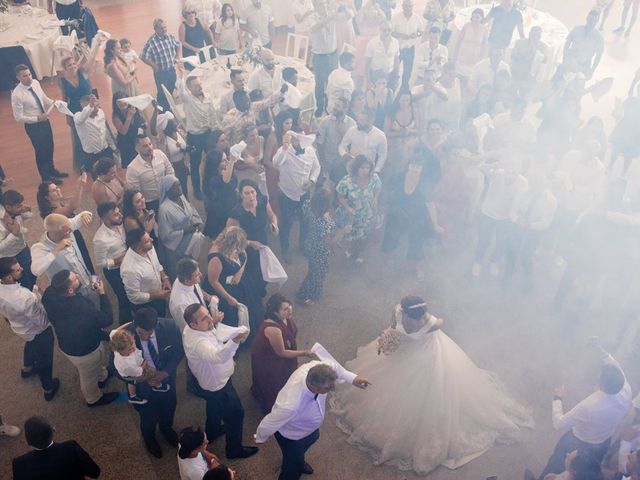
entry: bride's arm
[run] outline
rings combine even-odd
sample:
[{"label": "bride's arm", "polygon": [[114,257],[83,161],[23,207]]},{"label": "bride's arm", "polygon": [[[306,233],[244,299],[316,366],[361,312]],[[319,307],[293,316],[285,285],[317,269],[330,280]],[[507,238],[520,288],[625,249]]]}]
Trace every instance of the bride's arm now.
[{"label": "bride's arm", "polygon": [[444,322],[443,319],[430,315],[429,322],[430,323],[432,324],[428,330],[429,332],[441,329],[442,326]]}]

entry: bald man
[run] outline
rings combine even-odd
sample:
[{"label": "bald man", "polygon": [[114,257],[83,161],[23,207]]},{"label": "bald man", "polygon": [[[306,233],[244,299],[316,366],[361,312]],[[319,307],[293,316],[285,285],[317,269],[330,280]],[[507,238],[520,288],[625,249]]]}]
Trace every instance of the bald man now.
[{"label": "bald man", "polygon": [[276,65],[276,60],[272,51],[268,49],[261,49],[261,58],[262,66],[253,71],[250,76],[248,82],[248,92],[255,90],[260,90],[265,98],[269,96],[281,88],[283,82],[282,75],[282,70],[280,66]]}]

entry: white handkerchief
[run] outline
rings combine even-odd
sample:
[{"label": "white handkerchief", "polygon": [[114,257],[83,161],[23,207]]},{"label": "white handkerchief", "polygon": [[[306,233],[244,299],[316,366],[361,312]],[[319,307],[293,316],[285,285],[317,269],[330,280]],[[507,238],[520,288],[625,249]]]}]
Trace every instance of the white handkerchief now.
[{"label": "white handkerchief", "polygon": [[109,39],[111,38],[111,34],[108,32],[102,30],[98,30],[97,33],[98,35],[102,35],[103,36],[107,39]]},{"label": "white handkerchief", "polygon": [[303,97],[301,93],[298,88],[292,85],[287,83],[287,90],[284,95],[284,101],[289,107],[294,108],[299,108]]},{"label": "white handkerchief", "polygon": [[234,327],[221,323],[219,323],[216,328],[216,336],[220,341],[225,342],[231,340],[237,336],[248,332],[248,329],[244,326]]},{"label": "white handkerchief", "polygon": [[68,105],[65,101],[57,100],[53,102],[55,107],[59,112],[69,116],[73,116],[73,113],[68,109]]},{"label": "white handkerchief", "polygon": [[320,343],[316,342],[312,347],[311,350],[321,361],[328,362],[334,362],[338,363],[334,358]]},{"label": "white handkerchief", "polygon": [[136,96],[132,97],[128,97],[120,99],[119,101],[129,105],[133,106],[139,110],[143,110],[147,108],[151,104],[154,99],[152,95],[148,94],[143,94]]},{"label": "white handkerchief", "polygon": [[230,154],[236,159],[240,159],[241,156],[243,151],[245,150],[247,146],[246,142],[242,141],[230,147]]}]

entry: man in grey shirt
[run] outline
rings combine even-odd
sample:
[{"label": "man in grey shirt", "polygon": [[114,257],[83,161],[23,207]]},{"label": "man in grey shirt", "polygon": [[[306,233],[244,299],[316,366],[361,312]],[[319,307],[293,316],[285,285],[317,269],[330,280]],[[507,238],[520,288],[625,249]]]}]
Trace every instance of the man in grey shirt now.
[{"label": "man in grey shirt", "polygon": [[600,14],[598,10],[592,10],[588,13],[586,24],[574,28],[568,36],[564,47],[563,58],[564,64],[570,59],[574,60],[577,64],[579,71],[585,74],[586,78],[590,79],[595,71],[601,60],[603,54],[604,44],[603,37],[596,27],[599,19]]},{"label": "man in grey shirt", "polygon": [[348,108],[348,101],[345,97],[336,98],[331,107],[331,115],[324,118],[320,121],[317,133],[316,142],[321,168],[321,177],[323,182],[329,179],[335,184],[346,174],[346,165],[339,153],[338,148],[346,132],[352,127],[356,126],[356,122],[345,114]]}]

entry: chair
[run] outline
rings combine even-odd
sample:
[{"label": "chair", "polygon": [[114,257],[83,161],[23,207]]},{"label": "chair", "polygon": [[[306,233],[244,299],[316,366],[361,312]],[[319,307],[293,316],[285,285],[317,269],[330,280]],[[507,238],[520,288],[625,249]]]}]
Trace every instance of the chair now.
[{"label": "chair", "polygon": [[[309,47],[309,36],[292,33],[288,33],[285,48],[285,56],[299,59],[306,65]],[[291,47],[293,48],[293,52],[290,54]]]},{"label": "chair", "polygon": [[62,70],[62,59],[72,56],[78,61],[82,58],[83,52],[79,47],[79,42],[76,30],[72,30],[70,34],[66,36],[63,35],[56,38],[53,44],[53,69],[58,71]]},{"label": "chair", "polygon": [[176,120],[182,128],[186,128],[186,119],[183,108],[177,104],[175,99],[172,94],[165,86],[161,84],[162,90],[176,119]]},{"label": "chair", "polygon": [[199,60],[201,64],[210,61],[214,60],[216,57],[216,52],[214,47],[210,46],[206,46],[199,50],[199,51],[197,55]]}]

